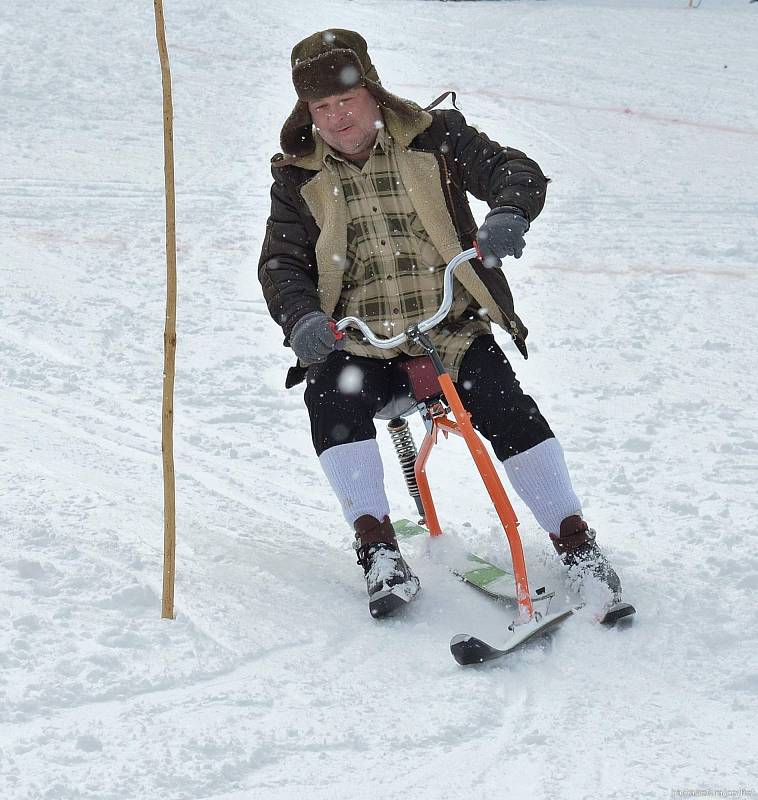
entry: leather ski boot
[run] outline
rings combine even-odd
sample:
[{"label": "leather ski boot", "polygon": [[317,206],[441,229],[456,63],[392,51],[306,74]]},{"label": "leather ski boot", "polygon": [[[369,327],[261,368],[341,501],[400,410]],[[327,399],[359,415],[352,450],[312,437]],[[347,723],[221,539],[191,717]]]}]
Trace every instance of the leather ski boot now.
[{"label": "leather ski boot", "polygon": [[621,601],[622,589],[619,577],[595,541],[596,534],[579,515],[572,515],[561,522],[559,535],[549,534],[554,546],[569,571],[569,579],[576,583],[582,593],[588,579],[597,581],[611,590],[612,599],[605,606],[604,615],[600,621],[606,623],[614,622],[619,618],[635,613],[634,607]]},{"label": "leather ski boot", "polygon": [[394,530],[389,518],[385,516],[381,522],[371,515],[364,515],[354,522],[355,536],[354,547],[356,551],[358,564],[363,567],[366,578],[370,614],[376,618],[383,617],[412,601],[420,589],[420,582],[401,555]]}]

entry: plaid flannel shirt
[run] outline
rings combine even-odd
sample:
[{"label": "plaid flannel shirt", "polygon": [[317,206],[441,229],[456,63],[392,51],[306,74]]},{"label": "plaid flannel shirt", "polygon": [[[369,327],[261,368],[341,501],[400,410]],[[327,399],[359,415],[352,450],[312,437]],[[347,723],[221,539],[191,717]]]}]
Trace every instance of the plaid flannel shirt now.
[{"label": "plaid flannel shirt", "polygon": [[[445,262],[428,237],[400,178],[394,154],[394,142],[385,129],[380,129],[371,155],[362,167],[346,160],[324,143],[323,165],[339,175],[347,207],[347,253],[342,292],[333,317],[355,316],[364,320],[377,336],[388,338],[435,313],[442,302]],[[475,337],[492,332],[489,319],[461,284],[454,280],[454,301],[448,316],[428,334],[454,381],[465,353]],[[359,356],[387,359],[403,354],[418,356],[425,354],[418,346],[406,343],[399,348],[382,349],[371,346],[357,329],[348,328],[346,351]]]}]

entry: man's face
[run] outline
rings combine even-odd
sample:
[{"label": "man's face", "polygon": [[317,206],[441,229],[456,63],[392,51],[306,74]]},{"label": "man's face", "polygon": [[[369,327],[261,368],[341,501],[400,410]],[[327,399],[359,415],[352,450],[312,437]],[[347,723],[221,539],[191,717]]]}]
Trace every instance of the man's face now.
[{"label": "man's face", "polygon": [[335,150],[350,159],[363,159],[368,157],[375,142],[378,130],[382,125],[382,115],[375,99],[365,87],[361,86],[341,94],[330,96],[307,104],[314,123],[321,137]]}]

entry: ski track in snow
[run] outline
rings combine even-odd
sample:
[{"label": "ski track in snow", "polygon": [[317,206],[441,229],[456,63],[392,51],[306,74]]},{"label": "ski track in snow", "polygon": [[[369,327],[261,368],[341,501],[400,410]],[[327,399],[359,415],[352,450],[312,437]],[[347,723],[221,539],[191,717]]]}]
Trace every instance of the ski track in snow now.
[{"label": "ski track in snow", "polygon": [[[527,798],[664,798],[685,789],[758,790],[756,550],[756,241],[758,237],[758,109],[754,101],[758,6],[727,0],[687,11],[685,0],[610,2],[431,3],[420,0],[285,2],[274,7],[190,0],[165,7],[174,84],[179,286],[175,448],[178,508],[177,620],[161,621],[162,517],[160,418],[165,278],[160,74],[151,4],[49,5],[44,12],[15,0],[0,7],[5,54],[0,62],[0,268],[3,284],[0,324],[0,475],[0,797],[12,800],[228,800],[404,796],[434,799],[513,794]],[[499,663],[462,671],[447,652],[450,635],[465,631],[503,642],[511,613],[462,587],[440,566],[435,543],[412,541],[407,550],[425,589],[404,619],[372,622],[345,525],[312,453],[301,393],[282,388],[290,357],[262,301],[255,270],[268,207],[269,159],[294,98],[287,72],[289,50],[297,39],[332,24],[362,30],[385,86],[424,103],[452,87],[469,121],[536,158],[553,180],[545,211],[530,231],[524,259],[507,264],[520,314],[531,328],[529,361],[498,337],[563,443],[585,512],[618,568],[638,615],[632,627],[601,630],[582,612],[550,637]],[[436,451],[429,469],[443,518],[457,541],[505,563],[504,539],[458,441]],[[557,585],[561,573],[544,535],[516,500],[533,585]],[[390,499],[397,517],[412,513],[387,435],[379,430]]]}]

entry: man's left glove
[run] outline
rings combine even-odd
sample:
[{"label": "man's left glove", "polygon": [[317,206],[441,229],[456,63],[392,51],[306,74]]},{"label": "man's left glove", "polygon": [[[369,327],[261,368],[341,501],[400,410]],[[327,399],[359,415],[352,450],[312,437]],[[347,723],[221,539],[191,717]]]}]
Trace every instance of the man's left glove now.
[{"label": "man's left glove", "polygon": [[487,215],[484,222],[477,232],[477,240],[484,266],[488,268],[497,268],[502,266],[501,259],[507,256],[521,257],[525,244],[523,236],[529,230],[529,222],[521,211],[514,207],[498,207],[490,211]]},{"label": "man's left glove", "polygon": [[323,362],[333,350],[345,348],[345,334],[338,334],[334,320],[330,319],[321,311],[314,311],[303,316],[295,325],[289,337],[289,343],[301,363],[307,366],[313,364]]}]

